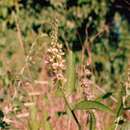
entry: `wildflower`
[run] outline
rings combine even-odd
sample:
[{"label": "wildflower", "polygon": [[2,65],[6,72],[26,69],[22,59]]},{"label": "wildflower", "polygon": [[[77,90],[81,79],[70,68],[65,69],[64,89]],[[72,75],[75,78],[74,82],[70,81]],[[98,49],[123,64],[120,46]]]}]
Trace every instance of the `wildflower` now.
[{"label": "wildflower", "polygon": [[80,76],[80,84],[82,88],[83,86],[83,93],[86,99],[89,100],[93,100],[95,96],[94,95],[92,89],[92,83],[90,79],[90,78],[92,74],[88,68],[84,66],[83,67],[83,71],[81,75]]},{"label": "wildflower", "polygon": [[59,44],[58,39],[58,24],[56,20],[53,26],[54,28],[54,29],[51,36],[51,43],[50,47],[47,52],[47,56],[45,61],[47,65],[48,69],[48,73],[53,77],[53,80],[57,81],[61,80],[59,81],[64,81],[66,80],[63,73],[64,73],[65,69],[65,60],[63,59],[64,53],[62,49],[63,49],[63,48],[62,44]]}]

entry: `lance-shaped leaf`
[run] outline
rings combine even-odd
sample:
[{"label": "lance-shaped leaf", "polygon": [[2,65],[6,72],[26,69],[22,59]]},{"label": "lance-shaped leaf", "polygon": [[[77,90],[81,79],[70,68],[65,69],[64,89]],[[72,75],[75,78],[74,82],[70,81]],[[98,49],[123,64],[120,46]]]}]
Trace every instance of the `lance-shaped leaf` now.
[{"label": "lance-shaped leaf", "polygon": [[110,108],[103,104],[97,101],[91,101],[83,100],[85,101],[81,101],[75,104],[74,109],[74,110],[78,109],[83,110],[95,109],[103,111],[108,112],[112,114],[114,114],[112,110]]}]

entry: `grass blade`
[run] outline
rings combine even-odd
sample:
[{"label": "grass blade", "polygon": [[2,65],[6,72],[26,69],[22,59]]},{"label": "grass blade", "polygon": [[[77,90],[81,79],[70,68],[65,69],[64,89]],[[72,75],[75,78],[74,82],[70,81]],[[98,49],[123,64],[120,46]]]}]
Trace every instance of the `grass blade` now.
[{"label": "grass blade", "polygon": [[95,116],[93,112],[89,112],[89,117],[90,115],[89,122],[89,130],[95,130],[96,126],[96,120]]}]

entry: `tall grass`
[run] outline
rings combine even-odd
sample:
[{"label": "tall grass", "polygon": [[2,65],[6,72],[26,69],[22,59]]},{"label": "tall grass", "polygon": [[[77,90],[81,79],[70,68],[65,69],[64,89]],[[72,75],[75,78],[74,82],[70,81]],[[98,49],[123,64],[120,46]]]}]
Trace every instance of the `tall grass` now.
[{"label": "tall grass", "polygon": [[[62,44],[59,43],[58,34],[58,23],[54,22],[51,26],[52,26],[52,32],[53,32],[49,38],[50,42],[48,49],[43,55],[47,55],[45,59],[41,59],[46,61],[45,70],[47,74],[46,81],[38,81],[39,79],[37,77],[38,84],[36,84],[32,77],[28,77],[32,74],[32,71],[30,65],[33,55],[33,51],[37,45],[37,40],[42,37],[40,36],[37,37],[32,44],[27,54],[24,51],[25,61],[25,65],[21,69],[18,75],[13,76],[16,78],[9,77],[10,73],[7,73],[7,76],[2,76],[4,88],[6,86],[6,94],[10,96],[3,100],[6,100],[0,108],[3,111],[0,111],[0,129],[6,129],[7,124],[11,125],[9,129],[30,130],[86,130],[84,129],[91,130],[130,130],[129,119],[129,115],[128,115],[130,107],[129,100],[130,95],[129,88],[129,77],[130,69],[128,66],[128,78],[125,85],[125,81],[120,85],[120,89],[117,97],[114,97],[111,92],[105,92],[105,90],[96,84],[93,79],[92,64],[82,63],[81,58],[80,60],[81,55],[85,55],[85,51],[84,51],[78,55],[69,48],[68,51],[64,49]],[[20,28],[16,22],[18,34],[19,43],[24,44],[21,39]],[[82,69],[82,76],[76,72]],[[79,62],[76,64],[76,57],[79,58]],[[32,99],[30,95],[31,91],[34,94]],[[34,103],[28,106],[24,104],[31,103]],[[26,116],[23,115],[27,112],[30,114]],[[84,66],[88,66],[87,70]],[[44,82],[48,82],[45,86]],[[59,91],[59,95],[55,94]],[[19,113],[22,116],[18,116]],[[26,49],[22,46],[25,51]],[[71,97],[71,101],[69,100]],[[8,106],[7,104],[11,104]],[[87,48],[84,49],[87,50]]]}]

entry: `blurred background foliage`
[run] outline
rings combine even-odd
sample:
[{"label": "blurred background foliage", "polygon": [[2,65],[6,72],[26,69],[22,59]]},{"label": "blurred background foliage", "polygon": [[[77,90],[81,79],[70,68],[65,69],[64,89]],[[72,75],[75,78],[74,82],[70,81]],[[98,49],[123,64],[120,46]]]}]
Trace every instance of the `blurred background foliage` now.
[{"label": "blurred background foliage", "polygon": [[[0,77],[3,82],[3,76],[7,86],[10,79],[9,76],[9,72],[17,73],[24,64],[24,60],[23,51],[24,51],[25,55],[28,55],[29,49],[36,39],[36,44],[35,48],[31,54],[33,60],[31,60],[29,66],[31,70],[32,79],[37,79],[39,71],[42,66],[43,55],[43,51],[45,51],[45,47],[49,40],[49,36],[37,37],[43,34],[50,34],[51,28],[50,24],[56,16],[59,21],[59,40],[66,48],[66,43],[74,51],[77,57],[77,64],[81,61],[79,55],[87,39],[91,45],[92,60],[93,76],[93,80],[98,84],[104,87],[104,89],[113,91],[118,88],[120,82],[125,76],[125,70],[129,56],[130,50],[130,25],[129,4],[127,0],[0,0]],[[19,23],[21,33],[24,46],[24,50],[20,46],[18,37],[17,22]],[[85,51],[85,60],[87,60],[88,55]]]}]

